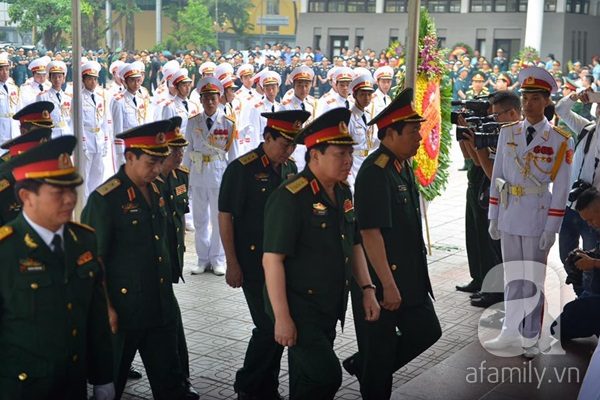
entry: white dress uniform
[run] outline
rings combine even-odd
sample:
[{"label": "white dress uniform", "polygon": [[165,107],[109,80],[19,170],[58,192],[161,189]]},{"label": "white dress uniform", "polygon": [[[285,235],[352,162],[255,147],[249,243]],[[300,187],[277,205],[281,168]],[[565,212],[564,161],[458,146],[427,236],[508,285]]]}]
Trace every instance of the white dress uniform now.
[{"label": "white dress uniform", "polygon": [[[195,244],[198,257],[198,266],[202,268],[202,273],[208,264],[212,265],[213,269],[221,268],[224,274],[225,254],[220,238],[218,219],[218,197],[222,176],[229,162],[237,158],[239,154],[235,122],[219,109],[210,117],[204,112],[189,119],[186,130],[186,138],[189,142],[184,155],[183,165],[191,170],[189,183],[193,200],[192,204],[195,232]],[[208,77],[200,80],[199,85],[200,90],[204,87],[204,93],[212,93],[217,88],[222,93],[222,85],[216,78]],[[210,130],[206,122],[209,118],[213,121]],[[209,221],[213,229],[209,237]]]},{"label": "white dress uniform", "polygon": [[[93,93],[84,88],[82,92],[83,123],[82,144],[85,156],[84,165],[85,199],[104,181],[104,174],[105,168],[103,158],[107,156],[111,141],[108,130],[106,114],[106,102],[102,92],[96,89]],[[114,174],[114,170],[109,172]]]},{"label": "white dress uniform", "polygon": [[[313,102],[309,102],[308,98],[303,101],[294,95],[289,101],[282,102],[281,107],[279,111],[286,110],[304,110],[310,112],[311,116],[305,125],[311,122],[314,117],[314,111],[315,107]],[[306,164],[305,160],[306,146],[298,144],[291,157],[295,162],[299,171],[303,170]]]},{"label": "white dress uniform", "polygon": [[53,103],[55,107],[51,114],[51,116],[55,126],[52,131],[52,138],[56,138],[61,136],[73,134],[70,123],[71,119],[71,114],[72,96],[62,90],[58,91],[51,87],[49,89],[39,93],[36,98],[36,101],[48,101]]},{"label": "white dress uniform", "polygon": [[378,114],[389,105],[391,101],[391,97],[389,95],[385,94],[378,88],[373,94],[372,97],[373,111],[373,115],[377,115]]},{"label": "white dress uniform", "polygon": [[[46,79],[42,84],[36,82],[31,78],[21,85],[19,93],[19,102],[17,108],[19,110],[28,105],[36,101],[37,95],[41,92],[49,89],[51,86],[50,82]],[[48,56],[44,56],[30,62],[28,69],[34,73],[42,74],[46,74],[46,66],[51,60]]]},{"label": "white dress uniform", "polygon": [[[178,96],[177,96],[166,102],[162,110],[162,115],[160,119],[169,119],[175,116],[179,116],[182,118],[181,131],[186,132],[187,127],[188,119],[193,117],[197,115],[201,112],[199,104],[195,103],[190,100],[185,100]],[[187,104],[187,110],[184,102],[184,100]]]},{"label": "white dress uniform", "polygon": [[369,110],[361,111],[354,105],[351,110],[352,113],[348,125],[348,131],[353,138],[358,144],[354,145],[353,160],[352,168],[348,178],[351,188],[353,189],[355,180],[359,170],[366,157],[379,147],[380,140],[377,137],[377,129],[376,125],[369,126],[368,123],[373,117]]},{"label": "white dress uniform", "polygon": [[[335,92],[325,98],[320,99],[316,108],[315,117],[316,118],[328,111],[332,109],[341,107],[351,109],[354,101],[351,95],[346,98],[342,97],[339,93]],[[337,69],[333,75],[333,80],[336,84],[342,82],[350,82],[354,80],[354,74],[351,68],[347,67],[341,67]]]},{"label": "white dress uniform", "polygon": [[[526,120],[504,127],[501,131],[494,166],[490,191],[489,219],[498,221],[498,228],[501,233],[502,254],[504,263],[530,261],[546,264],[548,251],[539,249],[540,238],[544,232],[558,233],[565,211],[565,206],[570,184],[570,174],[573,151],[573,141],[570,136],[554,127],[544,118],[542,122],[535,125],[536,135],[528,146],[526,142],[526,132],[530,124]],[[519,336],[518,329],[525,316],[525,322],[523,337],[533,338],[540,334],[543,304],[539,304],[534,311],[526,316],[524,309],[511,307],[524,302],[506,301],[506,316],[502,331],[506,335],[514,337]],[[525,279],[543,286],[545,272],[524,263],[523,268],[505,267],[505,283],[517,279]],[[516,293],[514,286],[507,286],[505,290],[505,300],[531,297],[533,293],[526,294]],[[502,196],[499,189],[503,184],[505,188]],[[552,192],[548,189],[552,182]]]},{"label": "white dress uniform", "polygon": [[5,82],[0,82],[0,144],[12,139],[13,134],[16,138],[19,134],[16,122],[12,118],[16,112],[19,99],[19,88],[8,80]]}]

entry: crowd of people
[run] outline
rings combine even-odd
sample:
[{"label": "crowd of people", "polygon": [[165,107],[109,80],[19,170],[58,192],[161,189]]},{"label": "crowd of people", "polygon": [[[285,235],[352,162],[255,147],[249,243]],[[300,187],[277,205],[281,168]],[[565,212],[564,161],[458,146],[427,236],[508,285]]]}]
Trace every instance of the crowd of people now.
[{"label": "crowd of people", "polygon": [[[393,374],[436,342],[442,333],[433,305],[422,228],[418,188],[410,162],[420,146],[422,117],[412,108],[413,89],[390,93],[403,71],[397,58],[358,48],[333,58],[331,65],[322,52],[277,45],[242,52],[208,53],[91,52],[81,61],[81,77],[69,77],[73,60],[61,52],[27,60],[10,48],[0,53],[0,138],[5,152],[0,167],[0,251],[12,255],[0,277],[0,356],[10,367],[0,377],[0,398],[84,398],[88,379],[98,400],[121,398],[135,353],[140,352],[155,399],[199,398],[191,383],[186,337],[173,285],[183,280],[184,234],[193,233],[197,256],[190,273],[198,275],[211,271],[233,288],[242,287],[255,328],[234,386],[239,399],[279,399],[279,368],[284,347],[289,347],[290,399],[334,398],[343,376],[333,345],[337,320],[343,324],[350,293],[359,351],[341,364],[359,380],[363,399],[390,398]],[[472,281],[456,289],[474,294],[472,304],[482,306],[512,300],[489,323],[501,327],[501,335],[483,345],[495,352],[515,345],[526,357],[538,356],[542,303],[526,316],[521,301],[533,291],[524,281],[543,286],[544,270],[526,263],[497,277],[502,289],[495,293],[484,285],[488,272],[500,262],[535,262],[542,266],[558,232],[567,235],[566,223],[576,222],[581,229],[564,238],[567,253],[589,219],[579,215],[585,204],[567,203],[567,193],[577,178],[593,183],[598,162],[585,161],[595,133],[581,146],[546,113],[558,88],[558,70],[517,62],[509,66],[500,49],[492,64],[476,56],[447,61],[458,100],[483,99],[493,120],[502,124],[497,146],[477,146],[473,127],[459,114],[458,124],[466,127],[460,145],[469,164],[467,200],[467,250]],[[564,124],[583,139],[582,127],[596,122],[578,113],[590,104],[598,76],[586,87],[583,82],[599,63],[595,58],[592,70],[582,67],[560,82],[564,96],[555,107]],[[84,186],[82,225],[71,222],[78,185]],[[73,126],[72,103],[80,98],[83,111],[82,126]],[[84,156],[77,171],[70,158],[76,145],[82,146]],[[486,178],[490,194],[481,202],[479,188]],[[82,80],[82,93],[75,93],[69,78]],[[592,290],[588,280],[582,280],[578,294]],[[525,316],[526,329],[518,329]]]}]

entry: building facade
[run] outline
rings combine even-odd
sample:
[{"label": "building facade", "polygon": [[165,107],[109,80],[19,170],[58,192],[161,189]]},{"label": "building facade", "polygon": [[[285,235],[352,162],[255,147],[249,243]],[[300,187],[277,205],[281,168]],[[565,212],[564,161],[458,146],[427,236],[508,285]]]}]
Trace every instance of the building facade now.
[{"label": "building facade", "polygon": [[[358,46],[363,49],[370,48],[377,51],[388,47],[389,43],[398,40],[406,44],[408,21],[408,0],[302,0],[298,28],[297,43],[303,46],[320,47],[325,54],[338,55],[342,47],[351,48]],[[487,58],[493,58],[497,49],[502,48],[509,57],[515,57],[522,47],[525,39],[528,0],[422,0],[421,5],[427,8],[436,24],[440,45],[450,47],[457,43],[465,43],[478,50]],[[569,60],[580,60],[588,62],[595,55],[600,53],[600,0],[533,0],[544,2],[542,33],[540,55],[543,60],[548,53],[552,53],[563,65]]]}]

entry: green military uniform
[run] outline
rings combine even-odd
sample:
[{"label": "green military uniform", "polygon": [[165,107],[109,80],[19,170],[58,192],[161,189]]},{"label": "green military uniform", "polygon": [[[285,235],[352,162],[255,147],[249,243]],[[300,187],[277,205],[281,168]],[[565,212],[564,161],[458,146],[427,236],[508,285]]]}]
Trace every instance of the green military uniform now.
[{"label": "green military uniform", "polygon": [[[181,370],[177,347],[177,327],[178,309],[172,286],[172,269],[170,261],[167,237],[167,212],[166,203],[157,185],[153,182],[146,185],[151,202],[147,202],[140,190],[125,173],[126,164],[111,178],[92,193],[82,213],[82,220],[95,228],[98,242],[98,251],[106,266],[106,285],[109,298],[119,317],[119,331],[114,337],[115,352],[118,369],[116,384],[117,398],[121,395],[125,386],[127,373],[137,350],[139,351],[147,371],[154,399],[181,399],[185,394],[185,378]],[[169,153],[164,133],[171,124],[167,121],[159,121],[119,135],[125,142],[126,148],[136,147],[153,156],[162,157]],[[146,148],[149,137],[154,137],[156,145]]]},{"label": "green military uniform", "polygon": [[265,312],[265,304],[263,293],[265,282],[264,271],[262,266],[264,225],[264,211],[267,200],[273,191],[285,180],[297,174],[296,164],[291,160],[281,166],[280,171],[275,170],[264,151],[262,144],[254,150],[238,158],[227,167],[222,180],[219,196],[219,211],[229,213],[233,216],[235,251],[243,273],[243,290],[255,328],[246,353],[243,367],[236,373],[235,390],[252,394],[262,399],[274,398],[278,392],[280,364],[283,347],[276,342],[273,335],[274,329],[273,323]]},{"label": "green military uniform", "polygon": [[97,259],[95,237],[90,228],[70,222],[65,225],[63,235],[65,258],[61,261],[21,214],[17,219],[0,228],[0,251],[3,259],[0,274],[0,378],[0,399],[12,400],[21,399],[87,399],[86,378],[93,384],[104,384],[112,381],[112,351],[106,301],[100,278],[101,269]]},{"label": "green military uniform", "polygon": [[481,91],[477,94],[474,91],[472,87],[465,92],[466,100],[471,100],[475,98],[477,96],[489,96],[490,92],[488,88],[487,87],[483,87]]},{"label": "green military uniform", "polygon": [[152,92],[151,83],[151,76],[152,64],[150,60],[146,60],[141,62],[144,64],[144,73],[145,71],[144,78],[142,84],[143,87],[150,93]]},{"label": "green military uniform", "polygon": [[[290,314],[297,328],[297,344],[288,349],[290,369],[290,399],[333,399],[342,379],[339,361],[332,348],[336,333],[336,320],[344,321],[348,297],[349,281],[352,274],[353,248],[360,240],[356,224],[350,188],[344,182],[335,186],[336,205],[332,203],[308,167],[286,184],[275,190],[267,202],[265,213],[264,252],[285,254],[286,291]],[[272,310],[268,302],[268,311],[274,320]]]},{"label": "green military uniform", "polygon": [[[359,352],[352,357],[361,386],[361,394],[364,399],[389,399],[391,394],[393,374],[437,341],[441,335],[441,329],[430,298],[433,294],[427,267],[426,249],[423,238],[418,186],[415,181],[413,170],[408,162],[399,160],[382,142],[379,148],[366,158],[357,175],[355,186],[355,198],[358,223],[360,230],[379,229],[383,240],[389,268],[402,299],[400,308],[392,311],[382,308],[377,322],[366,322],[362,306],[362,292],[356,283],[352,283],[352,300]],[[377,123],[381,132],[396,121],[418,122],[422,120],[416,112],[408,113],[413,95],[412,89],[406,89],[369,124]],[[379,301],[383,300],[384,292],[380,279],[369,261],[369,271],[376,288],[376,296]]]}]

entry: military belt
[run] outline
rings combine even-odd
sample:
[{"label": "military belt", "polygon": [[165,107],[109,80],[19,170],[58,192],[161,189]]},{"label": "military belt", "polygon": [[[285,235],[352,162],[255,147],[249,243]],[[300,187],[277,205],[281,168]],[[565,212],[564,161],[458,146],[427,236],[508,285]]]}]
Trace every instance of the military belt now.
[{"label": "military belt", "polygon": [[14,115],[14,113],[0,113],[0,118],[12,118]]},{"label": "military belt", "polygon": [[547,192],[549,184],[545,183],[538,186],[523,187],[519,185],[508,185],[508,193],[514,196],[519,196],[539,194],[543,194]]},{"label": "military belt", "polygon": [[62,121],[55,123],[55,125],[56,127],[61,128],[65,128],[67,126],[66,122]]},{"label": "military belt", "polygon": [[367,157],[369,154],[369,150],[354,150],[353,153],[353,155],[363,157]]},{"label": "military belt", "polygon": [[84,130],[89,132],[93,133],[97,134],[96,133],[100,132],[100,128],[98,127],[94,128],[90,127],[84,127]]}]

